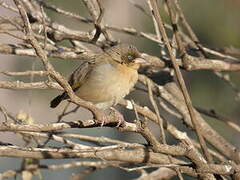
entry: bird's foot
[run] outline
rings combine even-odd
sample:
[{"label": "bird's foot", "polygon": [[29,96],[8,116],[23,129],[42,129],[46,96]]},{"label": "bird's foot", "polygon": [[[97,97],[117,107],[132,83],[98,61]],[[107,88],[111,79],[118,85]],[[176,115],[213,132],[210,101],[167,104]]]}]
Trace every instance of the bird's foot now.
[{"label": "bird's foot", "polygon": [[94,119],[95,119],[97,124],[100,124],[101,128],[102,127],[107,124],[117,122],[117,126],[115,127],[119,127],[119,126],[124,124],[127,121],[125,121],[123,116],[119,111],[112,107],[110,109],[110,114],[108,111],[108,113],[101,111],[96,112],[98,113],[94,113]]},{"label": "bird's foot", "polygon": [[94,112],[93,113],[93,117],[95,120],[96,125],[99,125],[99,123],[101,127],[102,127],[109,122],[109,119],[108,115],[103,111],[99,110]]},{"label": "bird's foot", "polygon": [[114,117],[115,117],[118,123],[116,127],[120,127],[119,126],[124,124],[126,122],[123,116],[119,111],[112,107],[110,107],[111,112],[110,113],[112,112]]}]

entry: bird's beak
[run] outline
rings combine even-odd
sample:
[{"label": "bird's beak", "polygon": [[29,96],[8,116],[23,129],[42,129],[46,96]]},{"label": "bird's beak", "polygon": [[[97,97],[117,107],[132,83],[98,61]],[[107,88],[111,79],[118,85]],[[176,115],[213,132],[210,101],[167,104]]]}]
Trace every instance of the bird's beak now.
[{"label": "bird's beak", "polygon": [[148,62],[144,59],[142,58],[141,58],[137,58],[133,60],[133,62],[139,64],[144,64]]}]

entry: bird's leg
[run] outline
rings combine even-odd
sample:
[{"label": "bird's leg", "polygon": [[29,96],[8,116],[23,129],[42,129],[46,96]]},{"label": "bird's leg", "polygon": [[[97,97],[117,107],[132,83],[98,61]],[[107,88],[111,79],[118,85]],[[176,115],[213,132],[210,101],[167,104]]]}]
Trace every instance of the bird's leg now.
[{"label": "bird's leg", "polygon": [[104,111],[101,117],[98,121],[99,122],[101,127],[102,127],[106,124],[108,123],[109,119],[107,113],[106,115]]},{"label": "bird's leg", "polygon": [[126,122],[125,121],[125,120],[123,116],[119,111],[112,107],[110,107],[111,112],[109,113],[113,112],[111,113],[114,113],[114,117],[117,119],[118,123],[116,127],[118,127]]},{"label": "bird's leg", "polygon": [[93,115],[94,120],[95,118],[95,123],[97,124],[101,124],[100,125],[102,128],[107,122],[108,124],[109,119],[107,114],[103,111],[97,108],[93,108],[89,111],[91,111]]},{"label": "bird's leg", "polygon": [[[96,122],[100,124],[101,128],[102,127],[107,124],[110,123],[116,122],[117,120],[117,124],[118,123],[116,127],[118,127],[123,124],[124,124],[125,121],[123,116],[119,111],[112,107],[110,107],[110,113],[108,110],[108,114],[105,110],[105,112],[101,111],[96,111],[98,112],[93,113],[94,117],[95,120],[96,118]],[[112,120],[115,119],[114,121]]]},{"label": "bird's leg", "polygon": [[109,119],[108,118],[106,114],[105,115],[101,120],[100,123],[102,124],[99,126],[103,127],[106,123],[107,124]]}]

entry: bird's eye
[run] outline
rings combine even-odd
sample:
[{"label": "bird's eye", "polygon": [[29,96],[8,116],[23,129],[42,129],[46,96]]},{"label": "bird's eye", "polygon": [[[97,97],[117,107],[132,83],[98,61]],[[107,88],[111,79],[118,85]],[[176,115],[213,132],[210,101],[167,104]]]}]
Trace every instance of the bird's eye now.
[{"label": "bird's eye", "polygon": [[131,55],[128,55],[127,57],[129,61],[131,61],[135,58]]}]

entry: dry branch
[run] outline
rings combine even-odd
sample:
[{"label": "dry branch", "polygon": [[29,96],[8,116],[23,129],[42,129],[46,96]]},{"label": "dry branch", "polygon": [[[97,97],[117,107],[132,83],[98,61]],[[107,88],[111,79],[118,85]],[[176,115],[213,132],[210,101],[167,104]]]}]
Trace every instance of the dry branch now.
[{"label": "dry branch", "polygon": [[[125,170],[127,174],[132,171],[141,172],[141,176],[137,180],[154,179],[169,179],[174,176],[183,179],[182,174],[203,179],[233,178],[238,179],[240,172],[240,154],[235,145],[230,143],[218,132],[211,127],[200,114],[201,113],[223,121],[239,132],[239,125],[233,122],[227,117],[214,111],[207,111],[203,108],[193,108],[180,68],[187,71],[208,70],[214,73],[238,94],[239,90],[229,77],[219,73],[240,71],[240,59],[234,56],[239,54],[239,49],[235,48],[211,49],[203,45],[189,24],[179,1],[165,0],[166,12],[159,13],[159,8],[156,0],[148,0],[151,15],[145,7],[131,0],[131,4],[152,19],[156,33],[145,32],[132,27],[121,27],[105,24],[104,19],[106,8],[101,0],[83,0],[84,4],[90,15],[90,18],[68,11],[63,8],[41,1],[14,0],[15,6],[0,1],[0,7],[12,12],[15,16],[10,18],[5,15],[0,15],[0,33],[5,35],[12,39],[17,39],[16,43],[8,44],[4,42],[0,43],[0,53],[6,56],[10,55],[31,57],[35,57],[42,62],[41,70],[28,69],[22,72],[13,72],[6,69],[0,69],[0,75],[13,77],[17,79],[21,76],[29,77],[30,81],[11,80],[0,80],[0,89],[23,90],[55,90],[66,91],[70,97],[69,102],[60,115],[56,116],[59,122],[46,124],[29,123],[21,120],[4,106],[0,105],[0,111],[4,120],[0,124],[0,132],[13,132],[21,135],[28,147],[15,146],[8,143],[0,142],[0,157],[32,158],[37,159],[64,159],[81,158],[81,161],[71,162],[60,164],[45,165],[40,162],[27,165],[18,170],[9,170],[0,173],[0,179],[12,177],[25,172],[34,172],[40,169],[52,170],[79,167],[87,167],[87,169],[72,176],[72,179],[83,177],[99,169],[114,167]],[[142,56],[150,62],[142,68],[143,75],[139,75],[140,89],[150,101],[153,108],[140,105],[133,100],[124,100],[120,103],[123,108],[134,112],[136,121],[126,122],[118,127],[118,120],[113,113],[109,115],[96,108],[92,103],[83,101],[76,96],[64,77],[54,69],[48,58],[65,61],[70,59],[83,60],[91,60],[98,54],[92,49],[104,50],[108,47],[118,43],[113,35],[115,33],[120,33],[138,38],[143,38],[157,44],[161,47],[161,51],[155,57],[142,51]],[[126,140],[118,140],[113,138],[86,136],[81,134],[64,132],[76,128],[99,128],[114,128],[120,132],[137,133],[145,139],[142,143],[131,143]],[[91,33],[82,29],[77,30],[57,22],[48,16],[46,9],[53,11],[60,16],[65,16],[78,22],[92,25]],[[93,119],[63,121],[63,118],[68,118],[72,113],[77,113],[80,106],[90,110],[94,115]],[[181,131],[177,125],[172,123],[161,112],[165,112],[177,119],[189,129],[196,131],[199,140],[195,141],[185,132]],[[161,78],[159,75],[154,79],[154,75],[162,72],[167,73],[170,78],[165,82],[152,81]],[[149,125],[149,120],[160,129],[160,139],[155,135]],[[167,140],[166,131],[175,141],[175,145],[169,145]],[[162,13],[169,18],[171,25],[167,24],[162,18]],[[57,147],[49,146],[49,140],[61,144]],[[35,76],[39,76],[45,80],[33,81]],[[78,106],[70,110],[70,101]],[[144,169],[158,168],[150,173]],[[195,55],[189,54],[189,49],[196,51]],[[69,42],[70,46],[65,46],[63,42]],[[174,81],[175,75],[180,88]],[[91,146],[81,142],[90,142]],[[189,160],[180,160],[183,156]],[[96,161],[88,161],[87,158],[91,158]],[[5,59],[3,57],[0,62],[4,63]],[[101,120],[105,120],[105,124],[103,126]],[[167,37],[166,29],[169,33]]]}]

